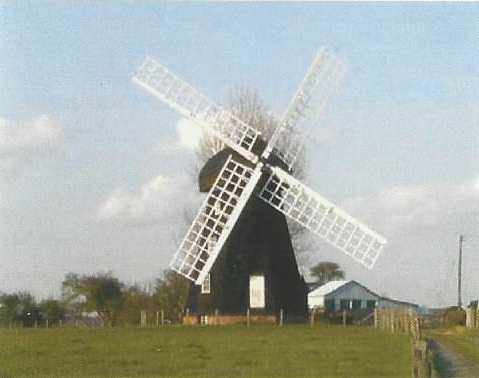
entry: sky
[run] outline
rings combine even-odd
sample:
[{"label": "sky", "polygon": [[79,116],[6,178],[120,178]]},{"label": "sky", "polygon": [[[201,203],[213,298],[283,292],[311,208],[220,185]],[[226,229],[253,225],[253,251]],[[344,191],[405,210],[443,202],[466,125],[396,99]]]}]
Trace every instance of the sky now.
[{"label": "sky", "polygon": [[272,113],[281,116],[319,47],[327,46],[348,60],[349,73],[323,118],[313,129],[307,145],[307,184],[388,239],[387,247],[371,271],[312,236],[313,251],[301,260],[303,272],[319,261],[336,261],[348,275],[380,294],[429,306],[443,306],[456,304],[458,240],[464,234],[463,302],[479,297],[479,95],[478,3],[295,3],[27,2],[1,1],[0,6],[0,291],[28,290],[39,298],[59,297],[61,281],[67,272],[87,273],[111,271],[126,283],[150,283],[165,270],[186,229],[185,213],[196,212],[202,198],[197,191],[196,151],[201,131],[130,81],[147,55],[163,63],[220,104],[227,104],[230,92],[239,87],[255,88]]}]

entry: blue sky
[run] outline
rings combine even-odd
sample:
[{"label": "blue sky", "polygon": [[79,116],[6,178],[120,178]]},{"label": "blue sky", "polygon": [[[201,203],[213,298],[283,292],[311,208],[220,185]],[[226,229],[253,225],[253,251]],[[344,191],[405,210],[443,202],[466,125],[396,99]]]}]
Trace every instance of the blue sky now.
[{"label": "blue sky", "polygon": [[[393,297],[429,304],[454,303],[455,254],[459,232],[466,234],[465,297],[479,296],[477,224],[479,208],[477,204],[479,94],[478,3],[290,3],[22,2],[4,1],[0,3],[0,126],[1,254],[0,290],[29,289],[39,296],[57,295],[62,275],[71,270],[82,272],[111,269],[124,280],[149,281],[165,269],[181,235],[183,208],[195,208],[198,200],[193,182],[195,151],[178,143],[178,115],[132,84],[131,79],[146,55],[156,58],[220,103],[227,103],[230,91],[236,86],[256,87],[264,102],[279,116],[284,110],[318,48],[325,44],[348,59],[349,74],[308,146],[308,181],[312,187],[388,237],[389,247],[375,269],[368,271],[320,243],[310,262],[331,258],[341,263],[351,277]],[[105,219],[97,215],[108,203],[124,209]],[[174,152],[156,147],[166,143],[179,146]],[[424,274],[434,278],[424,284]]]}]

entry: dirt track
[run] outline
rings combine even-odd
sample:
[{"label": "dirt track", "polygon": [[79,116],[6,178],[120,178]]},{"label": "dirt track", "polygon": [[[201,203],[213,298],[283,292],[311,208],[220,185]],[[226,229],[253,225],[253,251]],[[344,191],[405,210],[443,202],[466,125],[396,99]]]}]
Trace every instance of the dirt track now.
[{"label": "dirt track", "polygon": [[442,343],[432,338],[430,346],[434,352],[434,365],[440,377],[445,378],[479,378],[479,370],[475,367],[460,354],[452,350]]}]

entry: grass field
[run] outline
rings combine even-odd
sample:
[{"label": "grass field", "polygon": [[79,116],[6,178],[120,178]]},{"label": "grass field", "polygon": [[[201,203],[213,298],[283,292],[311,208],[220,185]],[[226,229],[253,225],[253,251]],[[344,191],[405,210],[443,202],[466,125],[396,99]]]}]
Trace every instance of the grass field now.
[{"label": "grass field", "polygon": [[469,361],[479,369],[479,341],[478,330],[471,329],[467,329],[464,327],[453,327],[455,328],[439,329],[430,332],[429,336],[438,339],[453,350],[461,354]]},{"label": "grass field", "polygon": [[409,337],[404,335],[393,335],[368,327],[319,326],[312,329],[304,325],[298,326],[291,325],[282,327],[266,326],[240,326],[204,327],[196,326],[168,327],[157,329],[0,329],[0,377],[14,377],[194,377],[343,377],[366,378],[409,377],[411,373],[411,354]]}]

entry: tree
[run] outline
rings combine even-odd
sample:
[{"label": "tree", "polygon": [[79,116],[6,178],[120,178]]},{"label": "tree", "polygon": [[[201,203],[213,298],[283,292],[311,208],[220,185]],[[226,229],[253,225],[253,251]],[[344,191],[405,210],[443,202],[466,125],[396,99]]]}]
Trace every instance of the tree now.
[{"label": "tree", "polygon": [[155,297],[158,304],[165,312],[165,315],[171,319],[176,319],[179,312],[184,310],[188,296],[190,283],[187,279],[171,270],[165,270],[162,277],[156,280]]},{"label": "tree", "polygon": [[312,276],[316,277],[318,282],[325,283],[334,280],[340,280],[345,278],[345,272],[339,268],[341,267],[337,263],[331,262],[321,262],[314,266],[315,267],[310,268],[310,272]]},{"label": "tree", "polygon": [[35,320],[40,320],[41,316],[40,311],[32,294],[28,292],[20,292],[12,294],[4,294],[0,295],[0,302],[1,306],[0,311],[0,318],[3,322],[18,321],[22,321],[24,326],[32,326]]},{"label": "tree", "polygon": [[[229,103],[228,107],[232,115],[260,132],[266,141],[271,137],[278,123],[277,121],[262,103],[256,91],[248,88],[237,88],[230,93]],[[201,141],[200,148],[198,152],[198,159],[200,164],[204,164],[209,158],[224,148],[224,144],[217,138],[209,134],[205,133]]]},{"label": "tree", "polygon": [[18,294],[9,294],[3,293],[0,297],[0,305],[1,303],[0,312],[0,319],[4,322],[8,322],[12,321],[16,319],[20,312],[20,300]]},{"label": "tree", "polygon": [[92,275],[84,275],[80,276],[74,273],[68,273],[62,283],[62,293],[64,300],[70,303],[82,303],[82,311],[95,311],[104,320],[111,319],[114,314],[123,307],[123,294],[122,289],[124,285],[110,272],[107,273],[99,272]]},{"label": "tree", "polygon": [[53,299],[48,299],[41,302],[39,306],[42,314],[42,318],[51,321],[57,321],[65,318],[66,311],[61,302],[57,300]]},{"label": "tree", "polygon": [[80,291],[80,283],[81,277],[75,273],[70,272],[65,275],[63,282],[62,280],[61,289],[61,302],[67,313],[76,316],[80,316],[85,310],[85,306],[86,298]]},{"label": "tree", "polygon": [[140,324],[140,314],[142,310],[146,311],[147,317],[150,317],[149,322],[152,322],[155,312],[159,310],[159,306],[155,297],[148,289],[137,284],[134,284],[123,290],[124,300],[124,304],[119,319],[122,323],[129,324]]},{"label": "tree", "polygon": [[[267,143],[278,126],[279,122],[262,102],[256,90],[242,87],[238,87],[230,93],[229,103],[228,107],[235,117],[261,132],[263,138]],[[301,265],[306,265],[308,258],[307,254],[312,248],[311,240],[305,237],[306,228],[300,224],[287,218],[288,225],[295,254]],[[198,164],[195,174],[207,161],[210,158],[225,147],[223,143],[215,137],[205,133],[203,136],[197,156]],[[301,154],[297,159],[292,175],[296,178],[302,180],[305,176],[305,150],[301,149]],[[187,211],[184,218],[189,225],[194,216]],[[284,142],[287,140],[288,136],[284,135],[283,140],[279,139],[277,147],[281,150]]]}]

